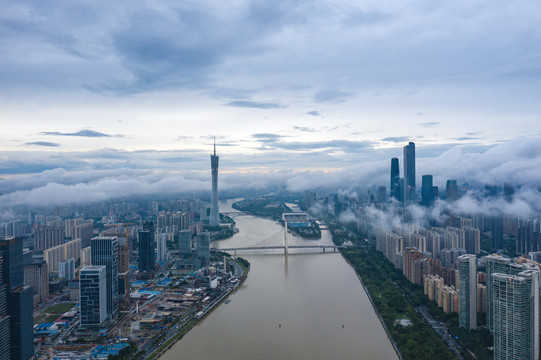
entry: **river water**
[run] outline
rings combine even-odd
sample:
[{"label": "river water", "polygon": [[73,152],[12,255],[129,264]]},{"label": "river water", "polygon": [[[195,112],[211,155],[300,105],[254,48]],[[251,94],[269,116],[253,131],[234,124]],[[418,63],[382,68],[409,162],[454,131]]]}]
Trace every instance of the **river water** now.
[{"label": "river water", "polygon": [[[267,359],[398,359],[376,314],[354,271],[338,253],[290,253],[287,257],[280,250],[273,253],[238,255],[246,258],[252,264],[247,280],[230,298],[230,304],[222,303],[160,358],[164,360],[183,359],[229,359],[242,360]],[[283,245],[282,227],[273,221],[248,215],[234,215],[236,223],[240,231],[232,238],[212,244],[218,248],[258,245]],[[333,244],[329,230],[323,230],[321,240],[306,240],[289,234],[289,245]],[[230,206],[233,201],[220,202],[220,212],[234,211]]]}]

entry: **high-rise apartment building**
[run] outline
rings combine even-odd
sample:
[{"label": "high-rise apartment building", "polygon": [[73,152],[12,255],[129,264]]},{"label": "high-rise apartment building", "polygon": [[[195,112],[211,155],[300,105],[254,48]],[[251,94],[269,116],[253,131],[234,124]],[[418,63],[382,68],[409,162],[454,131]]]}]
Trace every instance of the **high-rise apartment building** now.
[{"label": "high-rise apartment building", "polygon": [[44,259],[48,265],[48,269],[50,272],[54,272],[58,271],[58,263],[67,259],[72,258],[77,260],[80,256],[81,246],[81,239],[75,239],[54,247],[44,250],[43,255]]},{"label": "high-rise apartment building", "polygon": [[415,143],[409,141],[409,144],[403,148],[404,176],[404,202],[415,202],[416,198],[416,183],[415,150]]},{"label": "high-rise apartment building", "polygon": [[494,249],[500,249],[504,248],[503,227],[503,216],[501,215],[493,215],[490,221],[491,225],[492,245]]},{"label": "high-rise apartment building", "polygon": [[58,277],[61,278],[71,281],[75,279],[75,264],[76,262],[74,258],[70,258],[59,262],[58,265]]},{"label": "high-rise apartment building", "polygon": [[465,236],[465,246],[467,253],[474,254],[479,254],[480,252],[480,230],[477,228],[472,227],[468,226],[464,226],[466,227],[463,227]]},{"label": "high-rise apartment building", "polygon": [[34,301],[34,305],[38,304],[42,302],[46,301],[49,295],[49,277],[48,266],[45,260],[41,259],[32,259],[30,264],[25,265],[24,272],[25,285],[29,286],[33,289]]},{"label": "high-rise apartment building", "polygon": [[65,232],[63,228],[59,226],[40,226],[38,229],[34,230],[34,250],[45,250],[52,247],[60,245],[64,243],[64,236]]},{"label": "high-rise apartment building", "polygon": [[82,268],[89,265],[92,265],[91,258],[91,250],[90,246],[87,247],[80,250],[80,267]]},{"label": "high-rise apartment building", "polygon": [[493,296],[492,275],[496,273],[500,273],[507,274],[509,270],[508,269],[511,263],[510,259],[503,257],[499,255],[490,255],[485,257],[486,267],[485,274],[486,272],[487,296],[487,315],[486,317],[488,330],[493,331],[493,308],[492,304]]},{"label": "high-rise apartment building", "polygon": [[519,219],[517,226],[517,233],[516,252],[519,254],[528,254],[531,252],[537,252],[541,250],[541,222],[537,219]]},{"label": "high-rise apartment building", "polygon": [[459,326],[468,329],[475,329],[477,324],[477,275],[476,256],[472,254],[468,254],[459,256],[457,261],[458,265],[459,277]]},{"label": "high-rise apartment building", "polygon": [[80,296],[80,323],[83,328],[96,328],[101,326],[107,318],[107,295],[106,266],[102,265],[98,266],[87,266],[80,270],[79,290]]},{"label": "high-rise apartment building", "polygon": [[539,270],[536,266],[528,264],[527,269],[515,275],[496,273],[492,274],[492,302],[494,318],[493,324],[494,336],[494,359],[498,360],[511,359],[516,360],[539,359]]},{"label": "high-rise apartment building", "polygon": [[102,265],[106,267],[106,281],[107,303],[107,316],[113,318],[118,314],[119,305],[118,284],[118,263],[119,259],[118,252],[118,240],[116,236],[103,236],[99,237],[95,237],[91,239],[91,253],[92,265],[97,266]]},{"label": "high-rise apartment building", "polygon": [[160,261],[167,261],[169,258],[169,254],[167,246],[167,234],[161,233],[160,234],[156,234],[157,250],[157,260]]}]

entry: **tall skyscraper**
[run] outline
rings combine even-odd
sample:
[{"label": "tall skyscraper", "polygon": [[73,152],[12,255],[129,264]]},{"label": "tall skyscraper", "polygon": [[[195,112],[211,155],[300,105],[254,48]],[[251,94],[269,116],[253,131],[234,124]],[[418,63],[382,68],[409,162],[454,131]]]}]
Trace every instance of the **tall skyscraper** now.
[{"label": "tall skyscraper", "polygon": [[415,143],[409,141],[409,144],[403,148],[404,176],[404,202],[414,202],[416,199],[415,190],[416,186],[415,149]]},{"label": "tall skyscraper", "polygon": [[10,323],[10,315],[8,314],[7,293],[7,287],[5,283],[0,283],[0,354],[2,354],[4,359],[11,359],[11,346]]},{"label": "tall skyscraper", "polygon": [[157,260],[160,261],[167,261],[169,258],[169,254],[167,246],[167,234],[163,233],[159,233],[161,234],[156,234],[157,250]]},{"label": "tall skyscraper", "polygon": [[107,318],[107,301],[106,266],[101,265],[99,266],[87,266],[80,270],[80,279],[79,283],[80,299],[80,323],[83,328],[95,328],[101,326]]},{"label": "tall skyscraper", "polygon": [[531,252],[537,252],[541,250],[541,221],[538,219],[518,219],[517,231],[516,252],[519,254],[527,254]]},{"label": "tall skyscraper", "polygon": [[211,208],[210,212],[209,225],[214,226],[218,226],[220,223],[219,219],[218,196],[218,172],[219,156],[216,155],[216,145],[214,140],[214,154],[210,155],[211,161],[212,184],[211,201]]},{"label": "tall skyscraper", "polygon": [[33,289],[28,286],[24,286],[24,271],[23,262],[22,239],[12,237],[0,239],[1,277],[2,283],[6,284],[7,304],[7,313],[10,317],[9,325],[10,339],[10,349],[11,359],[28,359],[32,357],[34,352],[33,333]]},{"label": "tall skyscraper", "polygon": [[422,175],[422,185],[421,189],[422,201],[422,205],[429,206],[433,205],[438,196],[438,187],[433,185],[433,175]]},{"label": "tall skyscraper", "polygon": [[59,278],[63,278],[68,280],[71,281],[75,279],[75,266],[76,262],[74,258],[70,258],[65,260],[58,263],[58,276]]},{"label": "tall skyscraper", "polygon": [[458,257],[459,285],[459,326],[468,329],[475,329],[477,321],[477,275],[476,256],[471,254],[466,255],[462,255]]},{"label": "tall skyscraper", "polygon": [[490,331],[493,331],[493,305],[492,307],[493,294],[492,296],[493,288],[492,275],[496,273],[508,273],[508,267],[511,263],[510,259],[503,257],[499,255],[490,255],[485,258],[486,266],[486,270],[487,298],[487,313],[486,318],[487,322],[487,326]]},{"label": "tall skyscraper", "polygon": [[447,201],[456,201],[458,198],[458,190],[457,181],[455,180],[447,180],[446,187],[446,197]]},{"label": "tall skyscraper", "polygon": [[539,269],[531,264],[530,267],[516,275],[494,273],[492,277],[492,300],[494,316],[494,359],[498,360],[509,359],[518,360],[539,359]]},{"label": "tall skyscraper", "polygon": [[46,301],[49,295],[49,276],[48,267],[46,261],[42,259],[32,259],[31,263],[26,265],[24,271],[25,285],[32,287],[34,296],[34,305],[38,304],[42,302]]},{"label": "tall skyscraper", "polygon": [[192,234],[191,230],[181,230],[178,234],[178,247],[179,255],[183,257],[189,257],[191,254],[191,244]]},{"label": "tall skyscraper", "polygon": [[34,230],[34,250],[44,250],[64,243],[65,231],[63,227],[57,226],[40,226],[39,228]]},{"label": "tall skyscraper", "polygon": [[210,234],[206,232],[200,233],[197,237],[197,247],[196,251],[197,257],[201,262],[201,267],[205,267],[209,266],[210,260]]},{"label": "tall skyscraper", "polygon": [[155,237],[153,229],[152,222],[145,222],[143,225],[143,231],[139,231],[139,271],[142,275],[142,276],[147,278],[152,277],[155,267],[155,251],[156,253]]},{"label": "tall skyscraper", "polygon": [[400,185],[399,166],[399,162],[398,158],[392,158],[391,161],[390,187],[390,196],[395,199],[398,200],[401,196],[399,195],[400,191]]},{"label": "tall skyscraper", "polygon": [[377,202],[380,203],[386,203],[387,201],[387,194],[386,187],[384,186],[380,186],[378,187],[377,198]]},{"label": "tall skyscraper", "polygon": [[493,215],[491,218],[491,229],[492,241],[492,245],[494,249],[501,249],[504,247],[503,230],[503,216],[501,215]]},{"label": "tall skyscraper", "polygon": [[118,283],[118,263],[119,259],[118,252],[118,240],[116,236],[104,236],[100,237],[95,237],[91,239],[91,255],[92,265],[97,266],[102,265],[106,267],[106,281],[107,303],[107,317],[114,318],[118,313],[119,306]]}]

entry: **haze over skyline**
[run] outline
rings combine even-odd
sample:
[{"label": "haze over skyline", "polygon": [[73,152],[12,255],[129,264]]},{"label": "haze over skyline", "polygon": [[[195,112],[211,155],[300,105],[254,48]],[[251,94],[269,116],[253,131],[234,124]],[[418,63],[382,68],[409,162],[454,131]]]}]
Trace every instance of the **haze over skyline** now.
[{"label": "haze over skyline", "polygon": [[74,4],[57,1],[45,3],[1,1],[0,22],[0,117],[3,125],[0,140],[0,205],[43,202],[84,193],[83,198],[183,190],[192,192],[210,188],[208,156],[216,133],[221,162],[221,189],[244,187],[258,189],[275,183],[297,191],[323,186],[388,185],[390,157],[400,156],[402,147],[409,141],[417,142],[418,174],[431,173],[437,186],[449,178],[489,183],[541,184],[540,114],[541,4],[533,0],[516,4],[502,1],[437,3],[410,1],[393,3],[340,1],[297,2],[236,1],[225,4],[208,1],[142,3],[85,1]]}]

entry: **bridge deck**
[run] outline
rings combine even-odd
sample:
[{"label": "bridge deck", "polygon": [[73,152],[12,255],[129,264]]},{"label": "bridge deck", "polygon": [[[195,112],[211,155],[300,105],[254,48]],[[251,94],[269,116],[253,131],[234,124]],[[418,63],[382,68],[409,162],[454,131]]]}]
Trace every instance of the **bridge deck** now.
[{"label": "bridge deck", "polygon": [[[213,248],[210,250],[229,251],[250,250],[285,249],[285,246],[282,245],[278,246],[255,246],[247,247],[225,248]],[[292,245],[287,247],[289,249],[335,249],[341,247],[334,245]]]}]

